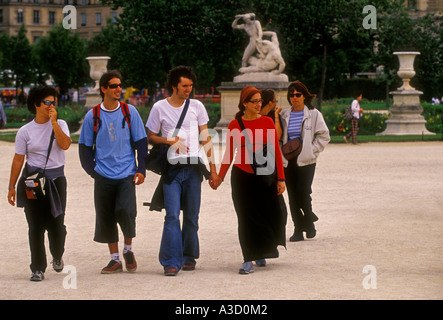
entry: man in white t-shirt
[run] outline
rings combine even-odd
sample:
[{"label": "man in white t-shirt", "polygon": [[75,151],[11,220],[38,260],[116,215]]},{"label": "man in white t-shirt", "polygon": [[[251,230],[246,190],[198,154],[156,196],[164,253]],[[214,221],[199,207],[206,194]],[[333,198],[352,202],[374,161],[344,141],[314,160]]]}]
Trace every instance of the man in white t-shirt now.
[{"label": "man in white t-shirt", "polygon": [[[169,164],[167,172],[163,174],[163,197],[166,213],[160,250],[159,259],[164,269],[165,275],[172,276],[176,275],[181,268],[186,271],[195,270],[196,260],[199,256],[198,225],[198,218],[200,207],[202,174],[201,165],[202,152],[200,148],[199,137],[201,135],[203,145],[208,158],[211,172],[209,179],[210,185],[219,179],[213,159],[212,144],[207,129],[208,115],[202,103],[198,100],[190,99],[188,109],[182,125],[176,137],[172,137],[186,102],[189,98],[196,80],[196,76],[190,67],[180,66],[173,69],[168,73],[167,88],[171,94],[171,97],[161,100],[154,104],[146,124],[149,142],[153,144],[161,143],[170,145],[168,156]],[[183,227],[181,230],[179,217],[181,208],[183,212]]]}]

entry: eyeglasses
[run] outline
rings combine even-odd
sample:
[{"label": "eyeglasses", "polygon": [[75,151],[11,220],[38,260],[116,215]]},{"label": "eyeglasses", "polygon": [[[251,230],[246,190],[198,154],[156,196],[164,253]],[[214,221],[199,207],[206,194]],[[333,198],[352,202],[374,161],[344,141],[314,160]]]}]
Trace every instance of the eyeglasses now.
[{"label": "eyeglasses", "polygon": [[300,93],[292,93],[294,94],[289,94],[289,97],[291,98],[295,97],[294,96],[298,98],[302,96],[304,94]]},{"label": "eyeglasses", "polygon": [[256,104],[263,103],[263,99],[258,99],[260,100],[251,100],[248,102],[254,103],[252,104]]},{"label": "eyeglasses", "polygon": [[47,100],[43,100],[42,103],[47,106],[56,105],[56,102],[54,101]]},{"label": "eyeglasses", "polygon": [[111,89],[116,89],[118,87],[122,88],[122,84],[120,83],[118,84],[110,84],[107,86]]}]

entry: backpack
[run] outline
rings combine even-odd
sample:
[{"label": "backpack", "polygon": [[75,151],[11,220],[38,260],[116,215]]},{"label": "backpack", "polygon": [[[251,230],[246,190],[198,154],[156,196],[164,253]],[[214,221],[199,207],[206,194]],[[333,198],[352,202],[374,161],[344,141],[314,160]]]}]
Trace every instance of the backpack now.
[{"label": "backpack", "polygon": [[[93,129],[94,133],[93,140],[93,149],[95,152],[96,148],[96,139],[98,131],[101,127],[100,114],[101,107],[100,109],[100,104],[99,104],[94,107],[93,108]],[[122,123],[122,128],[125,128],[125,123],[129,124],[128,125],[128,128],[130,132],[131,145],[134,150],[134,145],[131,132],[131,118],[127,103],[121,102],[120,103],[121,110],[124,116]]]},{"label": "backpack", "polygon": [[345,121],[351,121],[353,118],[353,113],[351,107],[351,105],[349,105],[346,109],[343,116]]}]

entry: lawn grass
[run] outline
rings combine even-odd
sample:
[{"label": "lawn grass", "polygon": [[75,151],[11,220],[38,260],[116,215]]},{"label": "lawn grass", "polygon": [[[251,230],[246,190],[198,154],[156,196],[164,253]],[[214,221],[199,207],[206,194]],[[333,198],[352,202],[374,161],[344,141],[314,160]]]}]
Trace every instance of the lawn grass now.
[{"label": "lawn grass", "polygon": [[[443,133],[439,133],[434,135],[404,135],[400,136],[394,135],[379,135],[381,136],[373,135],[357,135],[357,142],[361,143],[370,142],[400,142],[423,141],[443,141]],[[331,136],[331,143],[345,143],[343,135],[338,136]]]}]

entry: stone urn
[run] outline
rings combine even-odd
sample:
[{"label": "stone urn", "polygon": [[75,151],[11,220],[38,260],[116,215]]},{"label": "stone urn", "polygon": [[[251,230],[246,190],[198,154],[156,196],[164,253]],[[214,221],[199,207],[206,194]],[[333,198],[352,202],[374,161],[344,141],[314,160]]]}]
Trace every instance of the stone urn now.
[{"label": "stone urn", "polygon": [[399,69],[397,74],[403,81],[403,85],[396,90],[400,91],[407,90],[411,90],[409,91],[415,90],[410,84],[410,80],[415,76],[414,63],[415,57],[421,53],[419,52],[394,52],[393,54],[398,56],[399,62]]},{"label": "stone urn", "polygon": [[87,57],[88,62],[90,66],[90,72],[89,74],[91,78],[95,81],[95,85],[94,88],[89,88],[89,92],[99,93],[100,88],[99,87],[99,81],[101,77],[107,70],[107,64],[109,59],[110,61],[110,57],[106,56],[98,56],[96,57]]},{"label": "stone urn", "polygon": [[420,95],[424,93],[411,87],[410,82],[411,78],[415,76],[414,63],[415,57],[421,53],[418,52],[396,52],[392,53],[397,56],[399,60],[399,68],[397,75],[403,80],[403,84],[395,91],[389,92],[393,97],[393,104],[390,108],[390,115],[386,122],[387,126],[385,131],[376,135],[432,135],[436,133],[429,132],[426,128],[426,121],[421,114],[423,112],[423,108],[420,103]]}]

